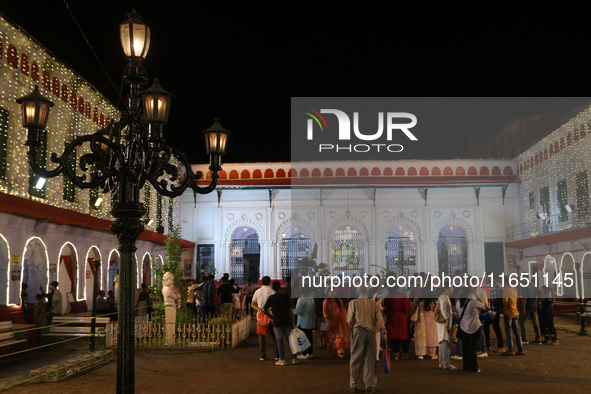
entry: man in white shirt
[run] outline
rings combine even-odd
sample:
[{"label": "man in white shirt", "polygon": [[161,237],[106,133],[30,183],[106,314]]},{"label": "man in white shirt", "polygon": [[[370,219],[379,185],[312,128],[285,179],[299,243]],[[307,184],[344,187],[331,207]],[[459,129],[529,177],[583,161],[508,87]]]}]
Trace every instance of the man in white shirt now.
[{"label": "man in white shirt", "polygon": [[[263,312],[263,308],[266,303],[268,298],[276,292],[270,286],[271,280],[269,276],[264,276],[262,279],[262,287],[255,292],[251,304],[252,308],[259,312],[258,315],[257,324],[265,319],[265,316]],[[270,321],[267,327],[268,335],[271,336],[273,349],[276,356],[274,361],[279,361],[279,355],[277,347],[276,340],[273,330],[272,321]],[[259,335],[260,361],[266,361],[266,342],[265,344],[266,335]]]}]

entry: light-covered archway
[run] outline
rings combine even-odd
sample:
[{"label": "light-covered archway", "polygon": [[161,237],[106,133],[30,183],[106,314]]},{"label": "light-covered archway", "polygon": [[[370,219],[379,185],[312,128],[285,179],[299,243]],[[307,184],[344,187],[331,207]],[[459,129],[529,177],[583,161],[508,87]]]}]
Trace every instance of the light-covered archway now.
[{"label": "light-covered archway", "polygon": [[117,249],[113,249],[109,255],[109,260],[108,265],[109,263],[108,276],[108,282],[107,284],[108,290],[114,290],[113,284],[115,277],[117,277],[119,269],[119,252]]},{"label": "light-covered archway", "polygon": [[150,255],[147,251],[143,256],[142,263],[142,272],[141,283],[145,283],[149,288],[152,284],[152,260]]},{"label": "light-covered archway", "polygon": [[544,267],[543,271],[544,277],[542,280],[542,286],[550,288],[555,295],[557,294],[557,286],[553,283],[557,272],[556,261],[551,255],[547,255],[544,260]]},{"label": "light-covered archway", "polygon": [[575,270],[575,263],[573,255],[570,253],[566,253],[561,256],[560,273],[560,283],[558,287],[558,295],[562,296],[566,298],[574,298],[578,297],[578,276]]},{"label": "light-covered archway", "polygon": [[583,278],[582,282],[583,284],[581,291],[583,299],[591,298],[591,252],[586,252],[582,259],[581,272],[582,270]]},{"label": "light-covered archway", "polygon": [[236,280],[236,284],[244,284],[249,277],[255,284],[260,277],[260,264],[261,246],[259,242],[259,234],[255,228],[248,226],[244,226],[236,229],[232,235],[232,240],[230,248],[231,266],[231,270],[230,277]]},{"label": "light-covered archway", "polygon": [[50,275],[49,268],[49,260],[46,246],[40,237],[31,237],[26,243],[22,256],[22,269],[19,289],[13,289],[11,285],[11,298],[9,302],[15,304],[20,304],[20,288],[24,282],[28,284],[27,293],[30,300],[34,300],[36,294],[40,292],[40,288],[45,293],[49,292]]},{"label": "light-covered archway", "polygon": [[[97,275],[98,282],[99,288],[101,283],[101,271],[94,272],[93,260],[97,259],[102,262],[101,254],[97,246],[92,246],[88,251],[86,255],[85,262],[85,268],[84,275],[85,273],[84,284],[84,298],[87,302],[87,306],[89,310],[91,309],[94,301],[93,296],[94,280],[94,276]],[[97,293],[101,289],[97,289]]]},{"label": "light-covered archway", "polygon": [[61,248],[58,254],[58,277],[59,287],[62,294],[62,311],[65,312],[68,304],[68,298],[67,293],[71,293],[74,300],[76,300],[77,294],[76,290],[77,286],[78,270],[78,255],[75,246],[69,242],[66,242]]}]

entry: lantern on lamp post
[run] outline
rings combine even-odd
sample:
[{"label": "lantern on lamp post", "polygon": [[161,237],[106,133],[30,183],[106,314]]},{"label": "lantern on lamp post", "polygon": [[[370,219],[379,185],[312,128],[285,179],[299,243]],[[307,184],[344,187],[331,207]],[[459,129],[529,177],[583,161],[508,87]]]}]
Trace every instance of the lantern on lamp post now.
[{"label": "lantern on lamp post", "polygon": [[[37,165],[37,150],[40,145],[39,132],[46,128],[49,111],[54,104],[42,96],[37,86],[32,93],[18,99],[17,103],[21,104],[23,127],[27,129],[28,162],[32,170],[47,179],[64,173],[77,188],[87,189],[100,187],[104,193],[111,193],[113,203],[111,213],[115,219],[110,229],[118,237],[120,260],[120,280],[117,347],[117,393],[133,393],[135,388],[134,381],[135,312],[134,265],[135,242],[144,229],[145,208],[140,197],[140,190],[147,182],[160,194],[171,198],[178,197],[189,187],[195,194],[206,194],[215,190],[221,169],[221,156],[225,154],[229,132],[222,127],[217,119],[212,127],[204,132],[206,139],[206,153],[210,155],[211,180],[207,186],[200,186],[196,183],[204,177],[202,172],[193,173],[191,166],[184,154],[167,145],[162,137],[162,127],[167,124],[172,95],[164,90],[156,79],[152,87],[142,92],[141,88],[148,80],[142,64],[150,45],[150,29],[136,12],[132,11],[120,26],[121,43],[129,61],[123,77],[129,86],[127,108],[119,121],[115,121],[93,134],[80,136],[67,144],[62,155],[51,154],[50,161],[58,165],[53,170],[46,170]],[[90,172],[90,176],[79,176],[70,165],[70,156],[76,157],[76,148],[86,144],[90,144],[90,153],[83,154],[78,160],[80,170]],[[182,177],[178,167],[185,168],[186,174]]]}]

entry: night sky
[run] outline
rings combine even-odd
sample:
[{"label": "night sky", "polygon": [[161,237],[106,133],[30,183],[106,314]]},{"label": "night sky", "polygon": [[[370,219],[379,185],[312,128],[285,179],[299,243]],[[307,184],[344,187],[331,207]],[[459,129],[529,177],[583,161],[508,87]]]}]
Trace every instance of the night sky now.
[{"label": "night sky", "polygon": [[[151,81],[158,76],[163,87],[176,96],[164,136],[172,146],[185,152],[193,163],[207,163],[201,131],[211,127],[216,116],[232,134],[224,162],[290,161],[289,97],[329,97],[473,97],[586,96],[591,92],[591,84],[579,76],[587,73],[584,62],[563,62],[569,48],[549,36],[546,45],[532,47],[531,36],[522,23],[506,23],[502,32],[487,30],[501,21],[479,20],[480,30],[461,31],[454,22],[455,17],[444,20],[447,28],[439,30],[435,24],[440,15],[436,10],[424,10],[419,24],[407,21],[400,9],[395,20],[388,13],[372,12],[372,26],[362,29],[357,22],[361,15],[350,8],[330,9],[318,4],[307,13],[270,2],[185,2],[183,6],[151,1],[114,1],[92,2],[50,0],[4,2],[0,10],[9,20],[19,25],[96,88],[115,105],[123,110],[127,88],[122,85],[122,74],[126,61],[119,40],[119,25],[134,7],[151,29],[151,45],[144,67]],[[430,120],[420,131],[423,145],[412,153],[413,158],[422,159],[467,157],[466,140],[474,136],[483,139],[499,129],[513,117],[546,114],[562,115],[591,100],[583,97],[545,100],[514,99],[510,100],[476,101],[469,107],[454,107],[453,123]],[[74,21],[71,12],[103,65],[102,69]]]}]

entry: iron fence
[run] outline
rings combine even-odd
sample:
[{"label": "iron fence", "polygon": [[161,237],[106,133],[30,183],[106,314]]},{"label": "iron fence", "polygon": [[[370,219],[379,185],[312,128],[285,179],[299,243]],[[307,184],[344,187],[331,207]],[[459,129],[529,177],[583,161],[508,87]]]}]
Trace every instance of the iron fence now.
[{"label": "iron fence", "polygon": [[556,214],[544,219],[537,219],[511,227],[506,229],[506,234],[507,242],[515,241],[550,234],[557,233],[573,229],[591,226],[591,216],[588,214],[572,214],[567,216],[563,214]]}]

